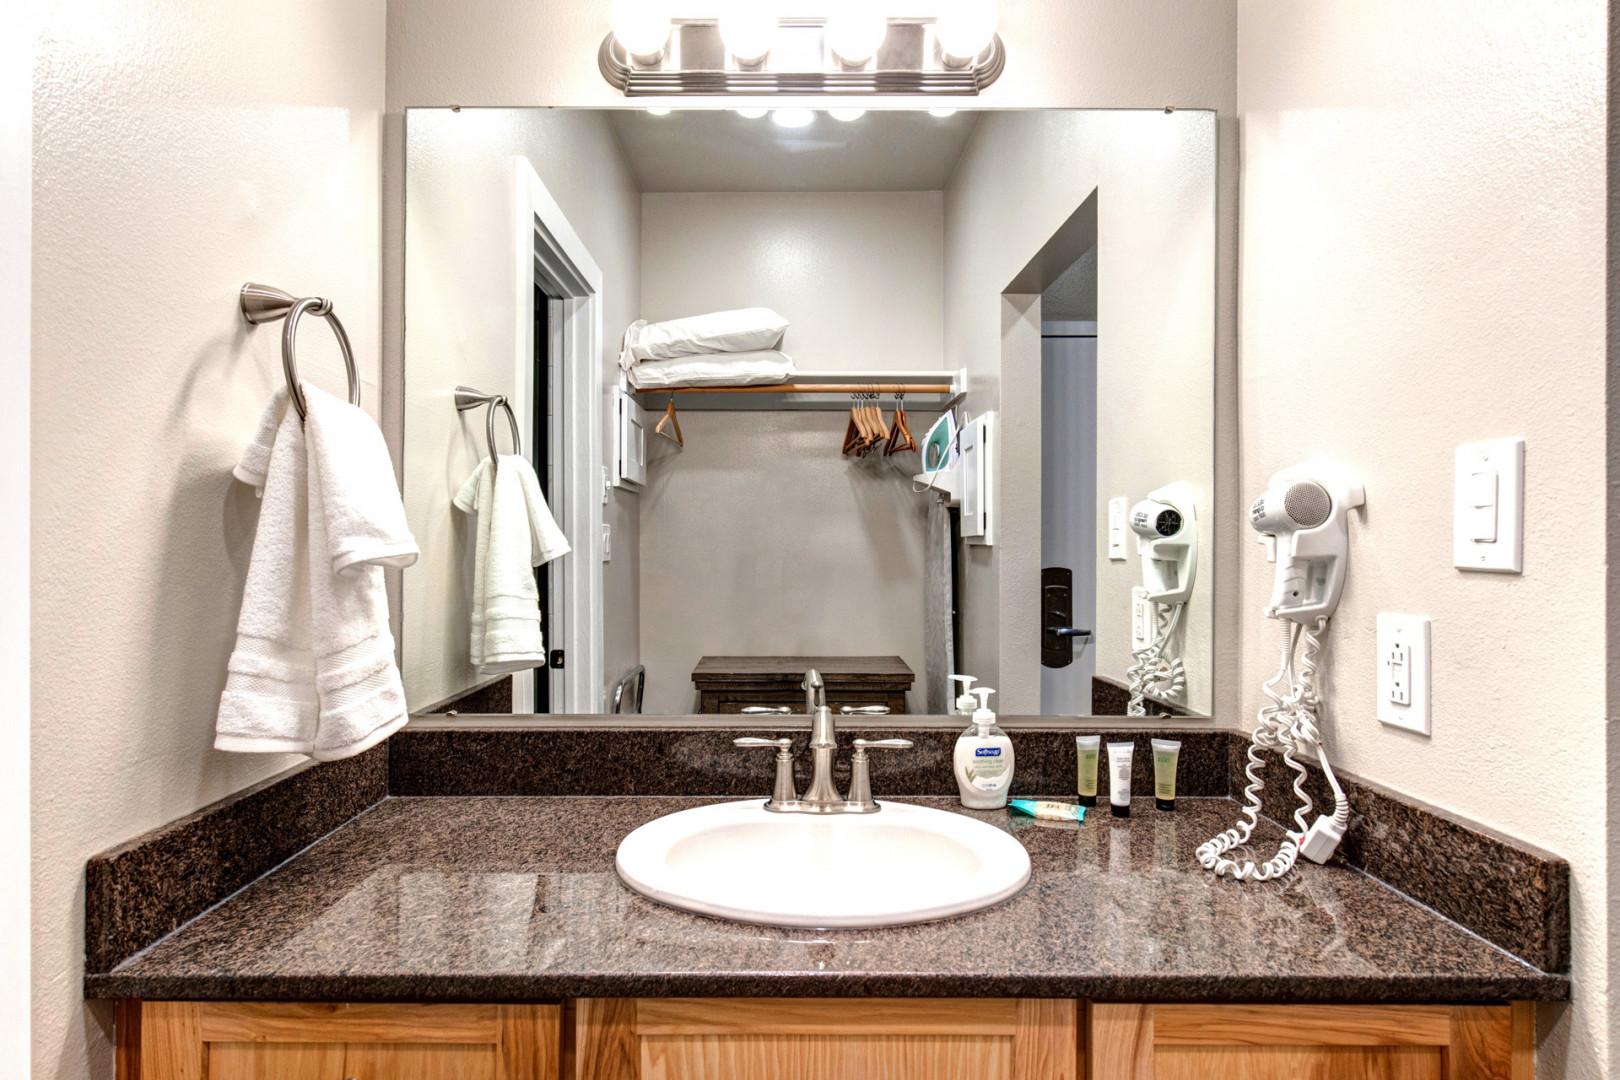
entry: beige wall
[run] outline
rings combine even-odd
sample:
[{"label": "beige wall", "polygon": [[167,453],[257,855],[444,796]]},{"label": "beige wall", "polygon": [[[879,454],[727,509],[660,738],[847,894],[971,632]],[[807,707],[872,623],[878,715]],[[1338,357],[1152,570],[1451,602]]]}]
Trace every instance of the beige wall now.
[{"label": "beige wall", "polygon": [[[1320,452],[1360,471],[1368,507],[1353,520],[1350,581],[1331,633],[1325,738],[1338,765],[1560,853],[1573,864],[1574,1005],[1546,1010],[1550,1030],[1537,1076],[1593,1078],[1613,1074],[1615,1001],[1603,978],[1611,931],[1604,873],[1605,695],[1605,512],[1605,246],[1605,5],[1596,2],[1299,4],[1285,0],[1253,0],[1239,8],[1239,101],[1243,117],[1243,484],[1253,493],[1273,470]],[[1451,567],[1452,449],[1462,441],[1510,434],[1527,438],[1525,574],[1464,574]],[[1433,738],[1381,727],[1374,717],[1376,612],[1415,611],[1433,618]],[[1242,545],[1243,696],[1247,713],[1275,665],[1274,630],[1258,613],[1272,573],[1257,544]]]},{"label": "beige wall", "polygon": [[[1007,712],[1040,712],[1039,627],[1040,513],[1039,309],[1038,296],[1002,299],[1002,291],[1091,193],[1098,191],[1098,552],[1106,553],[1106,498],[1124,493],[1134,501],[1164,483],[1183,479],[1194,487],[1204,522],[1213,527],[1236,503],[1214,501],[1216,294],[1216,123],[1211,113],[1144,111],[998,112],[982,117],[946,190],[946,346],[949,363],[970,368],[970,412],[1001,409],[997,545],[968,549],[963,592],[965,667],[998,687]],[[1128,562],[1098,561],[1096,644],[1097,672],[1121,679],[1130,661],[1129,591],[1142,578],[1133,542]],[[1200,545],[1199,574],[1185,621],[1182,653],[1188,669],[1188,701],[1204,713],[1212,710],[1214,550],[1208,542]]]},{"label": "beige wall", "polygon": [[[484,411],[457,414],[452,403],[456,384],[512,396],[525,442],[532,436],[529,364],[520,363],[514,353],[512,180],[514,155],[528,158],[602,272],[604,382],[614,386],[619,334],[639,312],[639,194],[612,127],[601,113],[568,110],[426,109],[412,111],[407,123],[406,280],[409,331],[405,338],[403,488],[410,525],[424,551],[420,562],[403,576],[403,673],[410,707],[427,708],[482,681],[468,663],[471,580],[471,523],[450,500],[486,452]],[[634,557],[619,556],[604,567],[605,671],[610,680],[637,661],[637,571]],[[635,497],[619,490],[603,509],[618,552],[633,553],[638,545]],[[497,421],[497,440],[506,449],[505,418]],[[575,537],[573,559],[586,546]]]},{"label": "beige wall", "polygon": [[[248,278],[333,299],[354,343],[369,410],[378,407],[378,132],[385,97],[382,0],[292,0],[272,6],[230,3],[56,5],[40,39],[34,87],[33,448],[33,1076],[69,1080],[111,1077],[110,1009],[82,1001],[82,876],[87,856],[281,769],[293,759],[214,752],[212,730],[256,519],[256,499],[229,474],[281,374],[277,329],[248,330],[236,310],[236,291]],[[341,366],[322,326],[313,320],[301,331],[301,372],[329,388],[342,389]]]},{"label": "beige wall", "polygon": [[[0,681],[11,689],[14,716],[30,716],[29,655],[29,423],[32,105],[32,39],[27,33],[13,33],[0,42],[0,399],[7,402],[7,422],[0,426],[0,459],[8,463],[0,472],[0,594],[8,598],[0,610]],[[0,938],[0,1033],[0,1075],[24,1077],[29,1070],[30,950],[29,935],[15,931]],[[4,740],[0,782],[0,864],[21,868],[29,863],[30,764],[28,751],[30,724],[12,724]],[[30,876],[13,871],[0,884],[0,919],[9,927],[27,926],[30,904]]]},{"label": "beige wall", "polygon": [[[692,711],[691,669],[702,654],[901,655],[919,676],[913,706],[922,702],[925,499],[909,489],[916,457],[849,459],[840,454],[847,413],[687,412],[682,415],[685,450],[655,439],[649,485],[641,498],[641,654],[648,671],[646,712],[680,713]],[[642,315],[654,320],[740,306],[769,305],[791,321],[784,347],[803,370],[940,368],[943,364],[943,224],[940,192],[740,193],[647,194],[642,197]],[[933,415],[914,414],[919,438]],[[693,574],[705,565],[717,574]]]}]

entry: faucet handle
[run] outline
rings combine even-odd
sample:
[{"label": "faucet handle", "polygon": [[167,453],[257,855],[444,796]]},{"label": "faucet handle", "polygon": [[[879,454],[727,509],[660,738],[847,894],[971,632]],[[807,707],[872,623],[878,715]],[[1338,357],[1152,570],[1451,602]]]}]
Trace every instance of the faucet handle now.
[{"label": "faucet handle", "polygon": [[847,716],[878,716],[891,714],[891,708],[886,705],[878,705],[856,706],[845,705],[840,708],[840,714]]},{"label": "faucet handle", "polygon": [[891,738],[872,740],[857,738],[852,741],[856,754],[863,754],[867,749],[880,750],[890,750],[909,749],[914,746],[913,741],[905,738]]},{"label": "faucet handle", "polygon": [[869,768],[868,750],[887,750],[910,749],[914,744],[910,739],[894,738],[871,740],[856,737],[853,741],[854,752],[851,758],[851,780],[847,803],[860,812],[866,813],[875,812],[878,808],[871,794]]},{"label": "faucet handle", "polygon": [[776,748],[780,751],[791,751],[792,739],[787,737],[776,738],[750,737],[738,737],[733,740],[734,746],[741,748]]},{"label": "faucet handle", "polygon": [[792,710],[790,706],[767,706],[755,705],[743,707],[740,711],[740,715],[792,715]]},{"label": "faucet handle", "polygon": [[796,802],[798,798],[793,775],[792,738],[736,737],[733,741],[735,747],[742,748],[773,748],[777,750],[775,758],[775,775],[771,799],[766,804],[766,809],[772,809]]}]

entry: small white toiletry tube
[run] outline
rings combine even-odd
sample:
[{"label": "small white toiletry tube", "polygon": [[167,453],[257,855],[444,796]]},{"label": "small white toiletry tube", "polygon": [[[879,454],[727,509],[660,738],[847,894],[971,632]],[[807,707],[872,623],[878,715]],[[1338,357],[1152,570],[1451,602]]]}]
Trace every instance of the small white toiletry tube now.
[{"label": "small white toiletry tube", "polygon": [[954,698],[955,712],[960,715],[971,716],[977,707],[973,694],[973,685],[977,678],[969,675],[951,674],[948,679],[959,684],[961,692]]},{"label": "small white toiletry tube", "polygon": [[1107,743],[1110,778],[1110,812],[1116,817],[1130,817],[1131,780],[1134,745],[1132,741]]},{"label": "small white toiletry tube", "polygon": [[1157,809],[1163,811],[1175,811],[1177,773],[1181,744],[1178,740],[1152,739],[1151,744],[1155,776],[1155,804]]},{"label": "small white toiletry tube", "polygon": [[1058,801],[1042,800],[1009,799],[1007,805],[1010,810],[1041,820],[1083,822],[1086,812],[1085,807]]},{"label": "small white toiletry tube", "polygon": [[1075,739],[1077,759],[1077,801],[1081,806],[1095,807],[1097,799],[1098,767],[1101,747],[1099,735],[1076,735]]},{"label": "small white toiletry tube", "polygon": [[956,741],[953,757],[954,772],[959,786],[960,800],[963,806],[974,809],[999,809],[1006,806],[1014,769],[1014,754],[1011,740],[995,723],[995,714],[988,708],[987,698],[996,691],[988,687],[978,687],[972,692],[979,696],[979,706],[972,716],[972,722]]}]

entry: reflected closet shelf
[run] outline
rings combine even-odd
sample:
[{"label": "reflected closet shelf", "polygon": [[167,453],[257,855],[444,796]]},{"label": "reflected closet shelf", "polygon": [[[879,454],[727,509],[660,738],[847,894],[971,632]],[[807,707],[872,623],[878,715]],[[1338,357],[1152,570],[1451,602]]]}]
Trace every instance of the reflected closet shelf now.
[{"label": "reflected closet shelf", "polygon": [[926,413],[942,412],[963,400],[967,383],[967,369],[943,370],[800,372],[787,383],[762,385],[638,388],[634,393],[643,406],[661,402],[672,395],[679,395],[678,408],[682,410],[749,411],[848,410],[852,394],[877,393],[888,399],[902,393],[908,411]]}]

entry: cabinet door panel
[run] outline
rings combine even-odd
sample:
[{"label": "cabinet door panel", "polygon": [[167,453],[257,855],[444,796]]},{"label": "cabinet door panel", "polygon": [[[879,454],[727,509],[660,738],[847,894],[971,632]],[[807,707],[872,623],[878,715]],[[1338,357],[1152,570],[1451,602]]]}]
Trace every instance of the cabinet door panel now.
[{"label": "cabinet door panel", "polygon": [[347,1048],[344,1077],[354,1080],[496,1080],[496,1051],[491,1046],[427,1044],[352,1044]]},{"label": "cabinet door panel", "polygon": [[344,1047],[337,1044],[213,1043],[208,1046],[207,1065],[208,1080],[344,1080]]},{"label": "cabinet door panel", "polygon": [[971,1077],[975,1080],[1011,1080],[1012,1043],[1009,1038],[990,1036],[803,1036],[787,1035],[727,1036],[654,1036],[641,1039],[641,1080],[908,1080],[940,1080],[947,1077]]},{"label": "cabinet door panel", "polygon": [[1445,1080],[1441,1052],[1421,1047],[1369,1048],[1339,1048],[1239,1046],[1235,1047],[1159,1048],[1154,1059],[1154,1080]]}]

